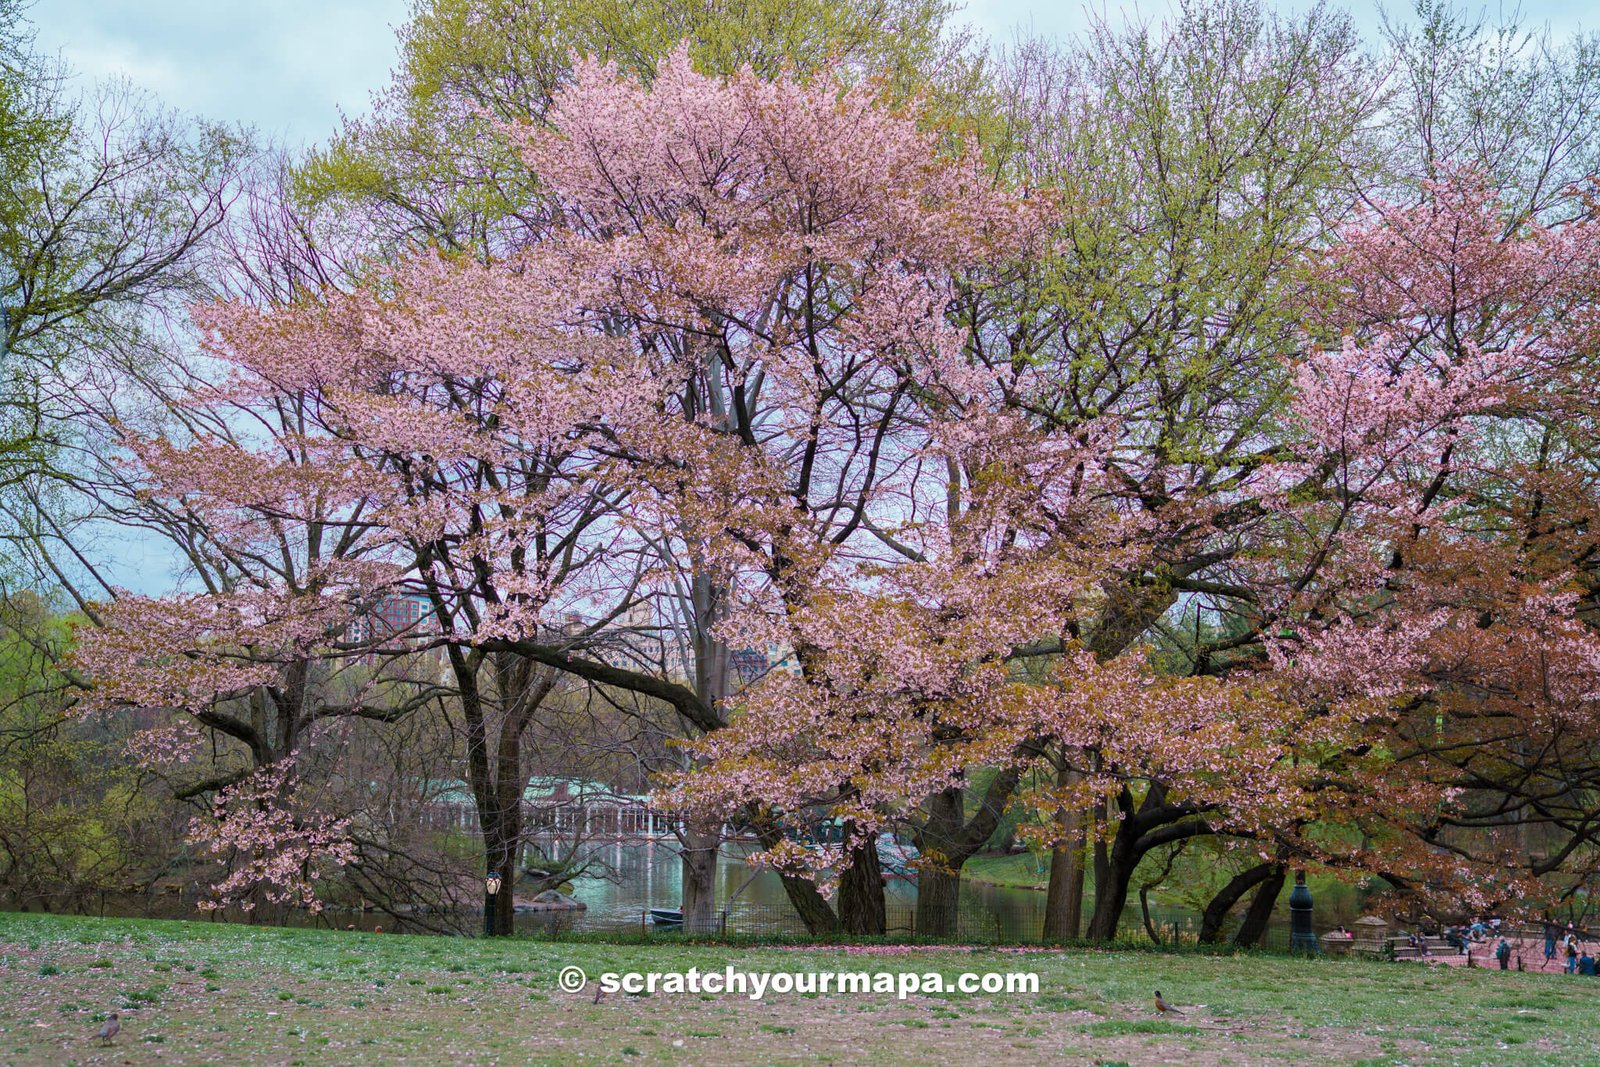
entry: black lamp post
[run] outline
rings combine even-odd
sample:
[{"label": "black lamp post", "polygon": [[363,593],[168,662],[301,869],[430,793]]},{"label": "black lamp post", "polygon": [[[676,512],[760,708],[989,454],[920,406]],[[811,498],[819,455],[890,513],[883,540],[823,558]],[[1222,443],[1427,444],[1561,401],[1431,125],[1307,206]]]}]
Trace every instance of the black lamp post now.
[{"label": "black lamp post", "polygon": [[1291,925],[1290,951],[1318,952],[1319,948],[1313,928],[1313,900],[1305,879],[1305,871],[1296,871],[1295,880],[1289,901]]},{"label": "black lamp post", "polygon": [[490,937],[495,936],[495,918],[497,899],[503,883],[497,871],[489,870],[485,880],[485,889],[486,893],[485,902],[484,937]]}]

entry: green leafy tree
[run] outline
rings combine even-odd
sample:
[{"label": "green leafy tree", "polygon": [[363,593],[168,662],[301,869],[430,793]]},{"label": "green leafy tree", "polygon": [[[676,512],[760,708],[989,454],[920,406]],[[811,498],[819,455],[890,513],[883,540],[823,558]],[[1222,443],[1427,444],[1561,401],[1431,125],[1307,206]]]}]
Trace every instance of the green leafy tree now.
[{"label": "green leafy tree", "polygon": [[297,193],[333,227],[356,230],[381,250],[419,241],[486,257],[541,230],[549,222],[533,179],[494,125],[502,121],[544,121],[555,89],[567,79],[574,53],[615,61],[624,73],[649,79],[659,58],[684,41],[696,66],[707,73],[729,74],[747,65],[765,77],[786,69],[807,74],[829,66],[853,77],[879,78],[893,94],[940,91],[953,100],[973,84],[978,68],[965,54],[963,37],[945,32],[953,5],[946,0],[648,0],[416,0],[410,22],[400,31],[401,57],[390,87],[376,96],[371,117],[347,120],[328,146],[313,152],[298,173]]},{"label": "green leafy tree", "polygon": [[74,694],[54,665],[72,640],[68,622],[44,599],[27,590],[0,593],[0,895],[11,907],[82,910],[95,906],[103,894],[146,889],[179,859],[182,816],[125,756],[127,725],[85,720],[67,714]]},{"label": "green leafy tree", "polygon": [[1371,189],[1402,202],[1414,194],[1418,181],[1438,179],[1449,166],[1477,166],[1507,198],[1512,221],[1531,218],[1560,223],[1588,210],[1578,191],[1600,172],[1600,36],[1573,34],[1557,38],[1547,28],[1529,29],[1513,11],[1493,21],[1439,0],[1415,0],[1408,18],[1384,19],[1384,35],[1392,56],[1391,95],[1384,124],[1388,181]]},{"label": "green leafy tree", "polygon": [[[126,85],[106,84],[79,98],[66,92],[64,68],[37,55],[17,0],[0,0],[0,332],[0,491],[27,495],[26,512],[49,495],[38,476],[73,479],[86,395],[145,373],[165,333],[166,320],[205,290],[204,256],[223,223],[254,149],[247,133],[168,112]],[[14,525],[7,534],[27,538],[31,531]]]},{"label": "green leafy tree", "polygon": [[[994,88],[1001,118],[985,128],[989,157],[1008,180],[1049,191],[1065,205],[1054,256],[1020,274],[1005,301],[972,305],[981,360],[1048,367],[1049,391],[1025,401],[1031,417],[1053,427],[1086,426],[1108,417],[1123,425],[1131,446],[1112,462],[1122,508],[1145,515],[1162,531],[1151,555],[1110,583],[1075,625],[1083,641],[1102,661],[1117,657],[1197,598],[1206,599],[1217,634],[1193,647],[1180,673],[1218,674],[1237,660],[1238,630],[1225,616],[1251,607],[1229,580],[1229,563],[1243,550],[1261,507],[1239,489],[1272,456],[1287,398],[1287,368],[1299,346],[1310,252],[1355,202],[1354,188],[1375,170],[1379,156],[1370,128],[1385,98],[1348,18],[1320,7],[1293,18],[1270,15],[1248,0],[1185,3],[1161,25],[1101,26],[1066,47],[1025,41],[1004,57]],[[1058,828],[1046,937],[1077,937],[1086,861],[1094,863],[1095,905],[1088,936],[1107,939],[1115,933],[1134,871],[1149,851],[1210,831],[1205,813],[1169,794],[1162,782],[1129,779],[1113,811],[1103,802],[1093,814],[1059,809],[1053,799],[1086,774],[1120,774],[1090,751],[1054,749],[1058,788],[1028,799],[1056,813]],[[1208,521],[1172,520],[1203,499]]]}]

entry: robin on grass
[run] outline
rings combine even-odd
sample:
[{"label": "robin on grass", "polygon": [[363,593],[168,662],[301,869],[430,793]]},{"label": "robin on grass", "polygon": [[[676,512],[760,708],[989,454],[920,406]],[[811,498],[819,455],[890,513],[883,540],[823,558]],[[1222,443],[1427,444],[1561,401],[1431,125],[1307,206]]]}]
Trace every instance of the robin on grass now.
[{"label": "robin on grass", "polygon": [[1155,993],[1155,1008],[1159,1015],[1173,1014],[1176,1015],[1185,1015],[1185,1012],[1167,1003],[1158,989]]},{"label": "robin on grass", "polygon": [[120,1032],[121,1026],[119,1012],[113,1011],[101,1025],[97,1033],[97,1037],[103,1045],[110,1046],[113,1038]]}]

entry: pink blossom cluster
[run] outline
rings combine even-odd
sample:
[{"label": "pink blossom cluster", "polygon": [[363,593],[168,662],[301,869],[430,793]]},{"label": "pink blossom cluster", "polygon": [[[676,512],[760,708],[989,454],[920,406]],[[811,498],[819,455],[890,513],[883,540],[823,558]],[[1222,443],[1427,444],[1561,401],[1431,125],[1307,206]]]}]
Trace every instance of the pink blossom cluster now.
[{"label": "pink blossom cluster", "polygon": [[315,884],[328,872],[355,860],[355,847],[349,836],[349,820],[296,811],[293,783],[294,755],[278,763],[259,769],[236,784],[218,791],[213,800],[211,818],[196,817],[190,822],[189,837],[204,856],[222,862],[227,873],[212,886],[212,897],[200,906],[207,908],[234,906],[253,911],[259,900],[318,911],[322,906]]}]

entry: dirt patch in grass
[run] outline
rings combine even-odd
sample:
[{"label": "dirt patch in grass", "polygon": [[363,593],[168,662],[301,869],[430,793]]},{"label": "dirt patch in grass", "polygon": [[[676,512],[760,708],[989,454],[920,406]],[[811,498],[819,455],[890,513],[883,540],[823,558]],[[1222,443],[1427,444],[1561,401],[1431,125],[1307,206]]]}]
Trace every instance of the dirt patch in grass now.
[{"label": "dirt patch in grass", "polygon": [[[1556,977],[1248,957],[1203,957],[1129,953],[944,951],[901,953],[658,945],[559,944],[255,929],[196,924],[0,916],[0,1064],[367,1064],[869,1064],[1112,1063],[1250,1067],[1282,1064],[1583,1063],[1600,1040],[1594,1002],[1600,983]],[[631,996],[561,992],[555,975],[568,964],[590,973],[737,968],[747,971],[1034,972],[1041,978],[1037,994],[845,995],[769,994],[765,999],[684,993]],[[95,1048],[91,1036],[110,1010],[120,1011],[124,1027],[113,1049]],[[1149,997],[1157,985],[1191,1013],[1176,1021],[1153,1017]]]}]

